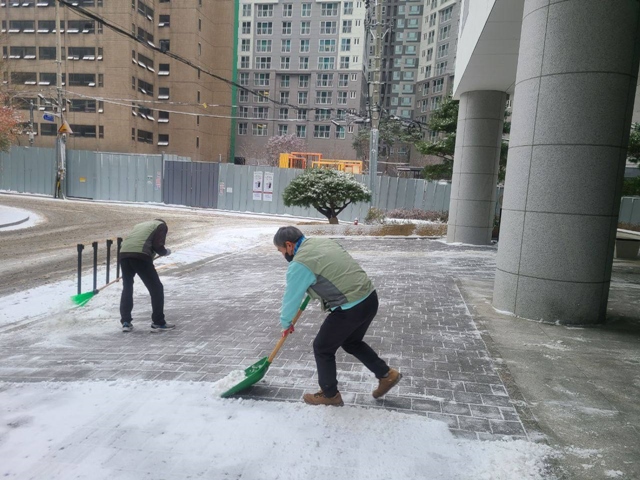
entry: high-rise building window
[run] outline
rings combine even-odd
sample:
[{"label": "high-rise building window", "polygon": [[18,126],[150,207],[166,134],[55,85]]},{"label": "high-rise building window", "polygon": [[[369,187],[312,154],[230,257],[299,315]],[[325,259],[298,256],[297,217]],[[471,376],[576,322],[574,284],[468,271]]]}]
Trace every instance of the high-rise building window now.
[{"label": "high-rise building window", "polygon": [[308,104],[308,92],[298,92],[298,104],[300,105],[304,105]]},{"label": "high-rise building window", "polygon": [[159,134],[158,137],[158,146],[168,146],[169,144],[169,135],[167,134]]},{"label": "high-rise building window", "polygon": [[304,21],[300,22],[300,34],[303,35],[309,35],[310,33],[310,22],[308,21]]},{"label": "high-rise building window", "polygon": [[301,16],[304,17],[309,17],[311,16],[312,4],[310,3],[302,3],[301,6]]},{"label": "high-rise building window", "polygon": [[286,3],[282,5],[283,9],[283,11],[282,13],[283,17],[292,17],[293,11],[293,4],[291,3]]},{"label": "high-rise building window", "polygon": [[269,118],[269,107],[253,107],[253,118],[258,118],[265,119]]},{"label": "high-rise building window", "polygon": [[352,32],[352,20],[343,20],[342,23],[342,33],[344,33],[348,34]]},{"label": "high-rise building window", "polygon": [[258,94],[253,96],[253,101],[256,103],[269,103],[269,90],[258,90],[254,93]]},{"label": "high-rise building window", "polygon": [[268,129],[267,124],[252,123],[252,134],[255,136],[267,136],[268,134]]},{"label": "high-rise building window", "polygon": [[271,22],[257,22],[256,34],[259,35],[272,35],[273,31],[273,23]]},{"label": "high-rise building window", "polygon": [[271,68],[271,57],[256,57],[255,66],[256,70],[270,70]]},{"label": "high-rise building window", "polygon": [[319,45],[318,52],[321,53],[332,53],[336,51],[336,40],[334,39],[320,39],[319,41]]},{"label": "high-rise building window", "polygon": [[317,105],[319,104],[323,105],[328,104],[332,104],[332,93],[334,92],[326,91],[317,91],[316,93],[315,104]]},{"label": "high-rise building window", "polygon": [[322,138],[326,139],[330,138],[330,126],[328,125],[314,125],[314,138]]},{"label": "high-rise building window", "polygon": [[335,57],[318,57],[318,70],[334,70],[335,68]]},{"label": "high-rise building window", "polygon": [[252,5],[250,4],[243,4],[242,7],[242,16],[245,17],[250,17],[251,15],[251,9]]},{"label": "high-rise building window", "polygon": [[438,38],[439,41],[444,40],[449,38],[452,26],[451,25],[447,25],[440,28]]},{"label": "high-rise building window", "polygon": [[338,9],[339,3],[322,3],[321,6],[321,16],[337,16],[338,14]]},{"label": "high-rise building window", "polygon": [[268,39],[260,39],[256,40],[256,52],[261,53],[270,53],[272,50],[272,40]]},{"label": "high-rise building window", "polygon": [[306,138],[306,125],[296,125],[296,136],[299,138]]},{"label": "high-rise building window", "polygon": [[269,86],[270,84],[270,74],[268,73],[254,73],[254,85],[257,86]]},{"label": "high-rise building window", "polygon": [[309,86],[309,80],[310,76],[308,75],[299,75],[298,80],[298,84],[299,88],[308,88]]},{"label": "high-rise building window", "polygon": [[447,43],[445,44],[439,45],[437,51],[437,58],[439,59],[444,57],[448,55],[449,44]]},{"label": "high-rise building window", "polygon": [[291,40],[289,39],[282,39],[281,42],[281,52],[283,53],[287,53],[291,52]]},{"label": "high-rise building window", "polygon": [[316,109],[315,114],[315,121],[327,121],[331,119],[331,110],[329,109]]},{"label": "high-rise building window", "polygon": [[288,125],[284,124],[278,124],[278,135],[287,135],[288,133]]},{"label": "high-rise building window", "polygon": [[249,21],[247,22],[242,22],[242,34],[251,34],[251,22]]},{"label": "high-rise building window", "polygon": [[238,123],[238,134],[241,135],[247,135],[248,133],[248,124],[244,122],[240,123]]},{"label": "high-rise building window", "polygon": [[451,20],[452,16],[453,8],[453,6],[450,6],[441,11],[440,12],[440,22],[442,23]]},{"label": "high-rise building window", "polygon": [[310,40],[308,39],[301,39],[300,42],[300,49],[299,51],[303,53],[308,52],[310,52]]},{"label": "high-rise building window", "polygon": [[280,78],[280,87],[283,88],[288,88],[290,85],[290,76],[288,75],[282,75]]},{"label": "high-rise building window", "polygon": [[353,14],[353,2],[351,1],[345,1],[343,4],[343,14],[345,15],[349,15]]},{"label": "high-rise building window", "polygon": [[[337,33],[337,23],[334,21],[321,21],[320,24],[320,34],[323,35],[332,35]],[[327,4],[322,4],[325,5]]]},{"label": "high-rise building window", "polygon": [[261,18],[262,17],[272,17],[273,15],[273,4],[256,4],[257,17]]},{"label": "high-rise building window", "polygon": [[291,35],[292,31],[292,22],[288,21],[284,21],[286,22],[282,22],[282,35]]},{"label": "high-rise building window", "polygon": [[316,82],[316,86],[319,87],[332,87],[333,85],[333,73],[329,74],[322,74],[318,73],[317,75]]}]

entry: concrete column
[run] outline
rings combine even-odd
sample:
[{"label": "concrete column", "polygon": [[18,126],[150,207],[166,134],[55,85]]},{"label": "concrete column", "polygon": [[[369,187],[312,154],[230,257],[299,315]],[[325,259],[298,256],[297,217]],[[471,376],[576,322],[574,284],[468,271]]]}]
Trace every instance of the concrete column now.
[{"label": "concrete column", "polygon": [[590,324],[604,321],[606,312],[625,158],[638,73],[640,3],[636,1],[566,0],[525,0],[514,99],[514,103],[493,302],[494,307],[526,318],[566,324]]},{"label": "concrete column", "polygon": [[447,236],[447,242],[458,242],[479,245],[490,244],[493,225],[496,188],[503,128],[506,93],[497,91],[473,91],[462,94],[460,99],[453,169]]}]

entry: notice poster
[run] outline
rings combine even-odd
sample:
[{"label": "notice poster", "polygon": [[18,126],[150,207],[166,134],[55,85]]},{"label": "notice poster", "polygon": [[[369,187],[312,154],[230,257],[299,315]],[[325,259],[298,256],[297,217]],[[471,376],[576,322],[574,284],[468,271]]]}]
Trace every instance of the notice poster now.
[{"label": "notice poster", "polygon": [[274,173],[272,172],[264,172],[264,191],[263,200],[271,202],[272,200],[273,189]]},{"label": "notice poster", "polygon": [[263,171],[255,171],[253,181],[253,200],[262,200],[263,182]]}]

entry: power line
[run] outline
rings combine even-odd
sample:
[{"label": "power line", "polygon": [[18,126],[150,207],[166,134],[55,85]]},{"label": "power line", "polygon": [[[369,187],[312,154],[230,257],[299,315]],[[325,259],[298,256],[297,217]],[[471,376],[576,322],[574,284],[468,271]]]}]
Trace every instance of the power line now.
[{"label": "power line", "polygon": [[[242,90],[264,98],[277,105],[288,106],[298,111],[301,107],[271,99],[270,97],[259,92],[250,89],[240,84],[215,74],[199,66],[188,60],[165,49],[156,46],[150,41],[142,41],[135,35],[123,28],[108,21],[99,15],[84,8],[73,4],[66,0],[56,0],[60,3],[74,11],[101,24],[106,26],[117,33],[126,37],[152,50],[167,56],[204,73],[231,86],[234,86]],[[305,110],[314,110],[318,108],[308,108]]]}]

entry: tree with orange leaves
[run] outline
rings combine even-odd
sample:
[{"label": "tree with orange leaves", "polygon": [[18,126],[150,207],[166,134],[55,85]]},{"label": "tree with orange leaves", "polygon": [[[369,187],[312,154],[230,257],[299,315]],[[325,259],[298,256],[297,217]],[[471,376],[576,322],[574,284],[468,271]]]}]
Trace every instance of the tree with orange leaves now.
[{"label": "tree with orange leaves", "polygon": [[12,143],[16,141],[20,128],[21,120],[16,110],[10,106],[8,106],[7,97],[8,96],[0,94],[0,151],[8,151],[10,148]]}]

